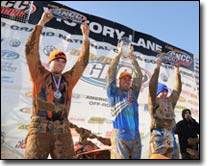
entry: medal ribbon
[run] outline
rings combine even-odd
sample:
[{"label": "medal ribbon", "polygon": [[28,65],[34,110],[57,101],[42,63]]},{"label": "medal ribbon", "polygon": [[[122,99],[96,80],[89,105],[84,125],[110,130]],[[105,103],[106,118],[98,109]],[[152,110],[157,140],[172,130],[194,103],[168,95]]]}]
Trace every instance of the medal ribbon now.
[{"label": "medal ribbon", "polygon": [[58,84],[57,83],[54,75],[52,74],[53,79],[56,87],[56,91],[59,91],[60,84],[62,77],[62,75],[59,77]]}]

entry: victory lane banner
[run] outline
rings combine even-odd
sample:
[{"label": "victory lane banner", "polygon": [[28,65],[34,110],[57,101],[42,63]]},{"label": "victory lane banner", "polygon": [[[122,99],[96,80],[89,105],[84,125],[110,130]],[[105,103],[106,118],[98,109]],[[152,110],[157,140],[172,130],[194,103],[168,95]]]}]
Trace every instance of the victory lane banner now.
[{"label": "victory lane banner", "polygon": [[[180,66],[189,69],[193,72],[194,65],[193,54],[157,39],[152,36],[139,32],[132,30],[132,29],[118,23],[114,22],[78,11],[63,5],[48,1],[34,1],[33,5],[35,6],[35,11],[32,12],[29,19],[29,23],[36,25],[45,9],[59,11],[56,13],[60,16],[46,24],[46,26],[54,28],[63,30],[72,34],[77,34],[81,35],[80,29],[80,23],[86,19],[87,19],[90,27],[90,38],[91,38],[97,41],[106,42],[116,46],[118,42],[118,40],[125,36],[132,40],[132,45],[134,46],[134,50],[146,55],[150,56],[161,57],[164,63],[170,64],[174,64],[178,58]],[[70,16],[75,18],[69,19],[64,19],[63,16]]]}]

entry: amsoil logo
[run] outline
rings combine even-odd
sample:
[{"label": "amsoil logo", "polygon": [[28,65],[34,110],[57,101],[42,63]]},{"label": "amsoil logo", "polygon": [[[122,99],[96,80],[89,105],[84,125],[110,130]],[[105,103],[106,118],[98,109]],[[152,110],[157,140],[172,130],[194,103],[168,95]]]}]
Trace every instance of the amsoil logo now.
[{"label": "amsoil logo", "polygon": [[[93,62],[89,62],[81,78],[81,80],[90,84],[101,87],[105,88],[106,86],[106,77],[109,66],[109,64]],[[141,89],[143,89],[148,86],[149,81],[151,77],[151,73],[145,70],[146,69],[141,69],[143,74],[142,82],[143,82]],[[116,70],[118,71],[123,67],[121,66]],[[130,67],[128,71],[131,71]]]}]

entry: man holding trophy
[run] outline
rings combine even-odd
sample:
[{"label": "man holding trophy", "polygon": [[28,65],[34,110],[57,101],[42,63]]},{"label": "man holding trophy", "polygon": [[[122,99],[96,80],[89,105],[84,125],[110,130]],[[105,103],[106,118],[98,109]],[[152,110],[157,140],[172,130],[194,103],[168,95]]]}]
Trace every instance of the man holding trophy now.
[{"label": "man holding trophy", "polygon": [[[113,121],[113,129],[111,137],[112,150],[111,151],[111,159],[141,159],[141,141],[139,129],[139,120],[138,103],[137,101],[139,94],[142,82],[142,73],[139,65],[133,53],[133,46],[129,45],[129,43],[122,40],[120,40],[118,44],[118,53],[112,61],[109,67],[107,75],[107,93],[109,101],[111,108],[111,113]],[[121,58],[127,58],[131,61],[132,74],[126,71],[121,71],[119,75],[118,82],[117,81],[117,69]],[[127,50],[123,44],[128,44]]]}]

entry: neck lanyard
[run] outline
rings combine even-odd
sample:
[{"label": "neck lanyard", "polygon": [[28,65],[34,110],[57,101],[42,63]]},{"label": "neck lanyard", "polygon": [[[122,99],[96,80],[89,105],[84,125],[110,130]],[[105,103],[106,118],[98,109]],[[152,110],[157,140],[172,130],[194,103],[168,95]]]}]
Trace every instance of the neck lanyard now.
[{"label": "neck lanyard", "polygon": [[59,89],[62,77],[62,75],[59,77],[58,82],[59,83],[57,83],[54,75],[52,73],[53,80],[55,84],[56,88],[56,90],[54,94],[54,97],[58,99],[60,99],[62,95]]}]

